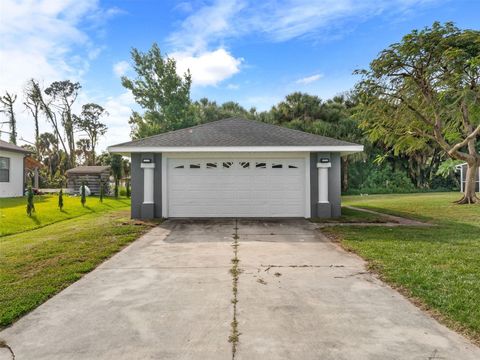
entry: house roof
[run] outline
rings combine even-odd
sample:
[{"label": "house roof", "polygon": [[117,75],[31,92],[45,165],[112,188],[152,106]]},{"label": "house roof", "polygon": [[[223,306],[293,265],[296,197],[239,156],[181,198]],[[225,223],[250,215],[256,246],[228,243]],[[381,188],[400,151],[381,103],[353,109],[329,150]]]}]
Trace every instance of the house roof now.
[{"label": "house roof", "polygon": [[110,166],[80,166],[73,168],[66,171],[66,174],[81,174],[85,175],[90,174],[99,174],[105,171],[109,171],[110,170]]},{"label": "house roof", "polygon": [[235,148],[242,147],[246,148],[269,147],[343,147],[357,147],[357,151],[362,151],[361,146],[353,143],[308,133],[262,122],[240,118],[229,118],[207,123],[192,127],[169,132],[116,145],[110,146],[108,151],[117,152],[164,151],[175,151],[179,148],[185,149],[204,148],[215,151],[219,148]]},{"label": "house roof", "polygon": [[26,154],[31,152],[21,147],[11,143],[1,140],[0,141],[0,150],[25,153]]}]

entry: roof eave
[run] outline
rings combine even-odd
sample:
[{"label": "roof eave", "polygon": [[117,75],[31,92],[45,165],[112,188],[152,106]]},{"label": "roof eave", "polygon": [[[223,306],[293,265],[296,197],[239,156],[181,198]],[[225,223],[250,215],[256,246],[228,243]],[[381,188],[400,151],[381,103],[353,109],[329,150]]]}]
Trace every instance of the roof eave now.
[{"label": "roof eave", "polygon": [[342,155],[346,155],[355,153],[362,152],[364,148],[363,145],[326,145],[324,146],[255,146],[217,147],[213,146],[193,147],[173,147],[151,146],[111,146],[107,148],[110,153],[124,154],[123,155],[134,153],[157,153],[190,152],[338,152]]},{"label": "roof eave", "polygon": [[15,149],[4,147],[0,147],[0,150],[3,151],[19,153],[23,153],[25,155],[31,154],[32,152],[27,150],[21,149]]}]

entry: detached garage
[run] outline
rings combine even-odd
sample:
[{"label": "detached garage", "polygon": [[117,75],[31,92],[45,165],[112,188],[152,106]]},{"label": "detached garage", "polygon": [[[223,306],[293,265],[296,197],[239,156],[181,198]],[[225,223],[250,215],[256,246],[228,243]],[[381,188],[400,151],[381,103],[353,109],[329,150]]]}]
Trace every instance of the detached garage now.
[{"label": "detached garage", "polygon": [[360,145],[255,121],[236,118],[231,118],[170,132],[109,147],[110,152],[131,156],[132,218],[162,218],[189,217],[194,218],[217,217],[332,217],[340,215],[340,156],[364,150]]}]

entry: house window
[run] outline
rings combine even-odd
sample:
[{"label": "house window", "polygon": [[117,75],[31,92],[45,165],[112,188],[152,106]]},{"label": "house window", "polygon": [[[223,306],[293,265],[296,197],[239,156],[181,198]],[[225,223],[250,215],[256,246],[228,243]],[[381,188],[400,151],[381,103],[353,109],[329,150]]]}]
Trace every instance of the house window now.
[{"label": "house window", "polygon": [[273,169],[279,169],[283,168],[283,165],[279,163],[273,163],[272,166]]},{"label": "house window", "polygon": [[209,169],[213,169],[217,168],[217,163],[213,162],[207,162],[206,164],[206,168]]},{"label": "house window", "polygon": [[4,157],[0,157],[0,182],[9,182],[10,162],[10,158]]}]

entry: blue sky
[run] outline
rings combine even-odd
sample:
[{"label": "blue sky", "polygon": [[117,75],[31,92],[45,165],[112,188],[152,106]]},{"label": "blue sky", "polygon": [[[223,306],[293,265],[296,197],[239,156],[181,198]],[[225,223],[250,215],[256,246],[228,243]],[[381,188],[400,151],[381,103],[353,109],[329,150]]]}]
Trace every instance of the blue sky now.
[{"label": "blue sky", "polygon": [[[0,7],[0,91],[9,90],[21,94],[21,88],[30,77],[36,77],[46,86],[52,81],[67,78],[81,82],[83,90],[77,104],[93,101],[105,106],[110,115],[105,120],[110,128],[108,136],[101,140],[100,148],[129,139],[128,118],[132,108],[136,107],[131,96],[120,84],[120,75],[132,76],[129,51],[133,46],[145,52],[156,41],[163,52],[177,59],[180,72],[190,67],[193,77],[192,99],[207,97],[220,103],[231,100],[238,102],[246,107],[254,106],[265,111],[292,91],[304,91],[326,99],[351,88],[357,79],[352,73],[356,68],[365,68],[380,51],[412,30],[430,25],[435,21],[453,21],[461,28],[479,28],[480,0],[319,0],[315,1],[297,0],[258,1],[238,0],[181,2],[177,1],[133,0],[110,1],[92,0],[64,0],[20,1],[2,0]],[[26,140],[33,140],[31,121],[19,103],[19,133]],[[48,131],[48,126],[44,123],[41,130]]]}]

